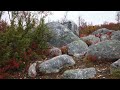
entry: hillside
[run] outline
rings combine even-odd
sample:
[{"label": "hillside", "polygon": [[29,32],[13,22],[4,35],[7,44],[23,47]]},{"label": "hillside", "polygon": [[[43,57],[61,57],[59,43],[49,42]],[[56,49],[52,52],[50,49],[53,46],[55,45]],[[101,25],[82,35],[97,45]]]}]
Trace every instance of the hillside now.
[{"label": "hillside", "polygon": [[22,11],[16,12],[18,11],[14,11],[10,13],[12,14],[12,16],[11,20],[11,24],[9,24],[5,21],[1,19],[0,22],[0,75],[0,79],[119,79],[120,77],[120,34],[119,23],[115,24],[116,23],[110,23],[96,26],[90,25],[89,25],[78,27],[77,24],[72,21],[65,21],[64,23],[58,22],[57,21],[45,23],[45,17],[47,16],[48,12],[40,12],[43,16],[40,20],[36,20],[36,18],[29,12]]}]

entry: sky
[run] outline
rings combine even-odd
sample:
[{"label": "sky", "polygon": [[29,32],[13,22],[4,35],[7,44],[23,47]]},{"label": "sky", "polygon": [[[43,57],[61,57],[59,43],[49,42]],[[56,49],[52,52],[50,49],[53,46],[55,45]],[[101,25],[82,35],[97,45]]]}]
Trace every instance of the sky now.
[{"label": "sky", "polygon": [[[81,16],[86,22],[91,23],[91,21],[93,25],[103,24],[105,21],[110,22],[115,22],[116,23],[115,17],[116,15],[116,11],[69,11],[67,17],[68,20],[72,20],[73,21],[77,24],[78,24],[78,17]],[[48,17],[50,19],[48,20],[54,21],[61,20],[64,16],[66,11],[52,11],[53,14]]]},{"label": "sky", "polygon": [[[116,23],[115,17],[116,15],[116,11],[69,11],[67,15],[67,19],[70,20],[74,21],[78,26],[78,18],[80,15],[82,19],[83,18],[88,24],[91,23],[94,25],[96,25],[103,24],[105,21],[110,22],[115,22]],[[50,15],[46,18],[46,22],[51,21],[57,21],[60,20],[58,21],[62,20],[63,16],[64,17],[66,11],[51,11],[52,13],[52,15]],[[8,20],[8,15],[6,14],[4,14],[3,19],[6,20],[4,19]]]}]

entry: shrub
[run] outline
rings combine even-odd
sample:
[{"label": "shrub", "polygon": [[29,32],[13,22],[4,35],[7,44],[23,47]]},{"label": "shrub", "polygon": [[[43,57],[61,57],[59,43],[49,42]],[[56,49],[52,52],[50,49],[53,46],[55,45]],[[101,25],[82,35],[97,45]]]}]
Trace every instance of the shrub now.
[{"label": "shrub", "polygon": [[[28,11],[27,16],[23,17],[19,16],[19,14],[18,12],[14,12],[16,11],[12,12],[12,19],[10,19],[11,24],[9,25],[5,24],[7,23],[2,21],[0,23],[0,68],[4,68],[3,72],[10,71],[10,70],[14,71],[15,70],[19,70],[17,71],[24,69],[26,65],[27,64],[32,61],[35,60],[40,59],[38,58],[43,57],[44,53],[39,54],[37,51],[44,51],[49,48],[47,42],[49,38],[50,40],[51,34],[46,26],[44,22],[44,18],[42,18],[37,26],[35,26],[35,20]],[[27,23],[26,24],[24,28],[23,22]],[[15,23],[15,19],[17,19],[18,23]],[[20,14],[24,14],[22,13],[20,13]]]},{"label": "shrub", "polygon": [[7,24],[5,21],[1,20],[0,23],[0,32],[5,32],[6,29],[8,25]]},{"label": "shrub", "polygon": [[[45,49],[48,48],[48,44],[47,44],[48,39],[50,39],[51,36],[51,34],[48,29],[47,26],[45,25],[45,23],[44,23],[44,19],[42,19],[40,20],[40,24],[36,27],[34,32],[32,36],[32,45],[33,45],[33,47],[38,47],[39,49]],[[38,44],[36,45],[36,44]],[[39,45],[37,46],[37,45]]]}]

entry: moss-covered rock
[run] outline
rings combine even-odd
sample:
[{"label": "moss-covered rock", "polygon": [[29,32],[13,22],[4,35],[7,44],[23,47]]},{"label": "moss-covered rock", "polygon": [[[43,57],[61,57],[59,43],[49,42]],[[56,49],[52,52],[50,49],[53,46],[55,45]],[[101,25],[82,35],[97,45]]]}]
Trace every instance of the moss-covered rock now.
[{"label": "moss-covered rock", "polygon": [[96,35],[88,35],[90,36],[82,37],[80,38],[85,42],[86,42],[87,45],[90,45],[95,44],[99,42],[100,42],[100,38],[96,37],[94,36]]},{"label": "moss-covered rock", "polygon": [[98,43],[94,45],[92,45],[90,46],[86,55],[89,59],[102,60],[104,60],[107,61],[105,60],[112,61],[110,60],[114,61],[119,59],[120,57],[120,41],[116,40],[105,40],[107,41],[103,41]]},{"label": "moss-covered rock", "polygon": [[61,47],[70,43],[76,40],[77,40],[81,39],[70,30],[68,28],[61,24],[57,22],[51,22],[46,24],[49,29],[49,30],[52,34],[53,36],[49,41],[49,43],[56,47]]},{"label": "moss-covered rock", "polygon": [[96,72],[95,68],[91,67],[92,68],[79,69],[68,70],[63,73],[63,78],[66,79],[89,79],[95,77]]},{"label": "moss-covered rock", "polygon": [[114,40],[119,40],[120,42],[120,31],[114,31],[111,36],[111,39]]},{"label": "moss-covered rock", "polygon": [[65,55],[60,55],[48,60],[44,62],[39,65],[38,64],[39,72],[46,73],[56,73],[60,71],[61,69],[69,66],[73,66],[75,63],[75,62],[71,56],[64,54]]},{"label": "moss-covered rock", "polygon": [[85,42],[81,40],[76,40],[78,41],[73,41],[73,42],[67,45],[68,49],[68,53],[69,55],[73,55],[74,56],[76,54],[80,54],[84,55],[87,51],[88,50],[88,46]]}]

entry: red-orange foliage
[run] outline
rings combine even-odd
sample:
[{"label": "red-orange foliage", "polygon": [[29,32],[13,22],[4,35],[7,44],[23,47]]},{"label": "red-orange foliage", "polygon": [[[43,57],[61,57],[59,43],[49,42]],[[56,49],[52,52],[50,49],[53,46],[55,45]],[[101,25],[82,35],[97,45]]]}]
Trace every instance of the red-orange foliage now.
[{"label": "red-orange foliage", "polygon": [[[80,27],[79,31],[80,29],[80,37],[82,37],[84,35],[88,35],[97,30],[101,28],[106,28],[111,30],[115,30],[115,31],[120,29],[119,26],[119,24],[117,23],[109,23],[105,24],[105,23],[101,25],[88,25],[84,27]],[[109,35],[112,33],[107,33]]]},{"label": "red-orange foliage", "polygon": [[0,21],[0,32],[5,32],[6,31],[7,23],[4,21]]},{"label": "red-orange foliage", "polygon": [[62,54],[66,54],[68,51],[68,47],[67,46],[63,46],[60,48],[62,52]]},{"label": "red-orange foliage", "polygon": [[113,32],[108,32],[107,35],[111,35],[112,33]]},{"label": "red-orange foliage", "polygon": [[84,37],[88,35],[82,34],[80,34],[80,37]]},{"label": "red-orange foliage", "polygon": [[16,62],[18,61],[14,58],[10,60],[5,63],[5,65],[0,68],[0,79],[3,79],[10,76],[10,75],[12,75],[7,72],[11,70],[15,70],[19,69],[21,63],[20,62]]},{"label": "red-orange foliage", "polygon": [[95,34],[95,36],[100,38],[101,36],[101,34]]},{"label": "red-orange foliage", "polygon": [[32,48],[30,49],[36,50],[38,48],[38,44],[36,42],[32,42],[30,47]]},{"label": "red-orange foliage", "polygon": [[90,61],[95,62],[97,60],[96,56],[89,55],[88,57],[87,55],[87,59]]}]

